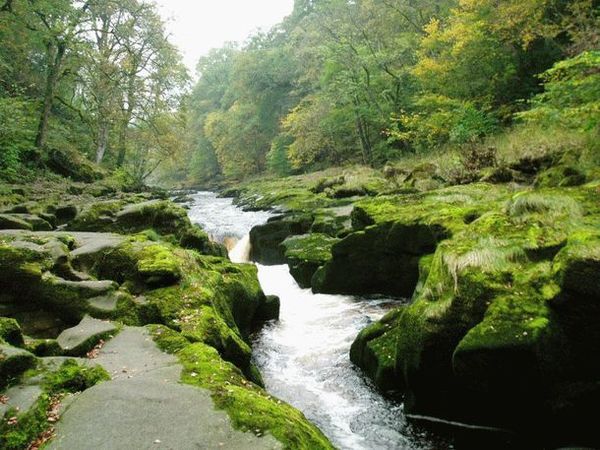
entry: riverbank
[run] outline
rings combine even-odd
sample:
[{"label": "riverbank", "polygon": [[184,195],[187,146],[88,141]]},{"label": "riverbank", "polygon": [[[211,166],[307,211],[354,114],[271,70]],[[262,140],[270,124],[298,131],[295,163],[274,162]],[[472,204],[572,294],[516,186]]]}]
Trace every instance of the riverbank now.
[{"label": "riverbank", "polygon": [[600,367],[593,361],[600,348],[600,337],[597,333],[600,267],[600,181],[595,170],[574,178],[559,175],[573,156],[561,151],[557,154],[519,158],[504,167],[482,169],[470,184],[453,184],[442,178],[440,168],[432,163],[388,169],[386,174],[363,168],[334,169],[309,175],[249,182],[224,193],[237,196],[237,203],[249,209],[274,208],[281,214],[262,226],[255,227],[250,234],[253,259],[265,264],[288,263],[298,283],[317,292],[343,294],[387,294],[411,299],[410,304],[399,308],[359,333],[349,356],[383,392],[401,393],[407,415],[422,419],[427,417],[507,430],[530,446],[599,445],[590,409],[599,396]]},{"label": "riverbank", "polygon": [[[224,247],[211,241],[206,233],[191,223],[185,210],[168,201],[165,191],[127,192],[101,182],[90,184],[56,179],[27,186],[3,186],[2,209],[0,216],[0,332],[0,374],[3,418],[0,427],[0,447],[12,450],[49,443],[50,447],[89,445],[99,448],[193,448],[200,441],[236,448],[332,448],[327,439],[301,413],[263,390],[260,372],[252,365],[249,333],[278,315],[278,299],[263,295],[254,265],[230,263]],[[175,435],[190,427],[197,429],[187,440]],[[168,417],[152,412],[160,403]],[[125,409],[122,403],[125,391],[131,403]],[[194,404],[177,403],[185,397]],[[106,440],[107,428],[111,428],[111,438]]]}]

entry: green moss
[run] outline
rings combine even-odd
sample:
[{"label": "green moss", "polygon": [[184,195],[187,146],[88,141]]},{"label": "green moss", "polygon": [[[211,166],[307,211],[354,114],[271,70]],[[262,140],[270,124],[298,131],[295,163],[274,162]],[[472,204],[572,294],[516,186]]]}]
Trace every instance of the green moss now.
[{"label": "green moss", "polygon": [[180,263],[173,254],[173,249],[158,244],[154,245],[146,246],[140,251],[139,258],[137,262],[137,271],[145,280],[149,285],[158,284],[173,283],[179,280],[181,277]]},{"label": "green moss", "polygon": [[296,409],[266,393],[263,389],[247,381],[239,370],[229,363],[222,360],[214,349],[199,343],[188,346],[177,355],[184,366],[182,382],[211,390],[214,401],[217,407],[226,411],[236,427],[244,431],[250,431],[260,436],[269,433],[281,442],[288,449],[329,449],[333,448],[325,436]]},{"label": "green moss", "polygon": [[129,287],[135,292],[142,291],[148,287],[161,287],[175,284],[182,277],[182,269],[186,256],[184,251],[164,242],[155,242],[148,240],[146,234],[138,234],[131,237],[116,248],[109,250],[92,266],[91,270],[98,278],[114,280],[119,283],[129,283]]},{"label": "green moss", "polygon": [[171,354],[175,354],[189,345],[190,341],[177,332],[167,327],[160,325],[149,325],[147,327],[154,340],[162,351]]},{"label": "green moss", "polygon": [[55,339],[28,339],[25,343],[25,348],[30,352],[39,357],[43,357],[62,356],[63,353],[61,348]]},{"label": "green moss", "polygon": [[0,317],[0,342],[4,342],[14,346],[21,346],[24,344],[23,337],[21,332],[21,328],[16,320],[3,317]]},{"label": "green moss", "polygon": [[78,364],[76,360],[66,360],[56,372],[52,372],[46,375],[44,379],[44,385],[45,391],[55,394],[58,393],[73,393],[83,391],[103,381],[110,380],[110,375],[102,367],[97,365],[92,367],[83,366]]},{"label": "green moss", "polygon": [[114,219],[117,212],[120,211],[124,204],[123,200],[112,200],[93,203],[85,206],[81,212],[68,225],[68,230],[81,231],[114,231]]},{"label": "green moss", "polygon": [[42,394],[33,407],[28,411],[22,414],[15,410],[10,410],[5,414],[5,418],[17,417],[17,423],[11,426],[6,419],[0,420],[0,448],[8,450],[20,450],[28,448],[29,444],[36,439],[36,437],[45,431],[49,426],[46,415],[47,411],[50,406],[50,396],[47,394]]},{"label": "green moss", "polygon": [[0,389],[2,389],[13,383],[21,377],[24,372],[36,366],[37,360],[34,355],[25,350],[0,343]]},{"label": "green moss", "polygon": [[202,306],[198,309],[186,310],[182,313],[182,319],[180,323],[181,331],[182,335],[188,339],[195,342],[202,342],[218,350],[223,358],[235,364],[239,367],[246,369],[250,365],[251,350],[249,346],[241,337],[235,328],[230,328],[219,314],[210,306]]},{"label": "green moss", "polygon": [[399,390],[396,372],[396,354],[398,335],[398,320],[403,312],[404,306],[391,311],[379,321],[372,324],[361,331],[351,346],[350,355],[351,361],[363,370],[381,391]]},{"label": "green moss", "polygon": [[327,261],[331,256],[331,247],[340,240],[324,234],[313,233],[308,235],[292,236],[286,239],[282,244],[285,248],[285,255],[287,259],[301,260],[319,263]]}]

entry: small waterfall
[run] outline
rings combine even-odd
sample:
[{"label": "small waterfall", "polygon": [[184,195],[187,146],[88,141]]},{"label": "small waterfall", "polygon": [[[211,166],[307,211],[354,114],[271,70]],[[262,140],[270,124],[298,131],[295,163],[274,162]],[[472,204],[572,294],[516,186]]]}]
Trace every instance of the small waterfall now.
[{"label": "small waterfall", "polygon": [[250,236],[247,234],[237,242],[233,248],[229,252],[229,256],[231,261],[235,263],[245,263],[250,262],[250,253],[251,249],[250,240]]}]

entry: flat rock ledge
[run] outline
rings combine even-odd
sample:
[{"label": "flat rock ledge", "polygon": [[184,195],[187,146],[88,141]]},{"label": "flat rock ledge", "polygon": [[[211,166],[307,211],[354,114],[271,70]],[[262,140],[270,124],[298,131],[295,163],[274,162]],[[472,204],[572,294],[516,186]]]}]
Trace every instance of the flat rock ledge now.
[{"label": "flat rock ledge", "polygon": [[111,374],[112,380],[100,384],[81,393],[67,405],[61,418],[56,427],[56,438],[49,444],[48,449],[68,449],[91,448],[103,450],[128,449],[175,449],[179,450],[204,449],[279,449],[283,446],[271,436],[260,437],[234,429],[226,413],[215,409],[209,391],[178,383],[182,368],[176,357],[161,352],[144,328],[126,327],[113,339],[107,343],[93,362],[101,365]]}]

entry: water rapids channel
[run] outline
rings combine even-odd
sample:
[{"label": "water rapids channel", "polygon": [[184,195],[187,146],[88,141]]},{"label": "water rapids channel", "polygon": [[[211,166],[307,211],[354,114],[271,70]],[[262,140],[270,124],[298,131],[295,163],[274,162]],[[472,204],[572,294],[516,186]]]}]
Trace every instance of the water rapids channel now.
[{"label": "water rapids channel", "polygon": [[[383,316],[398,301],[393,299],[314,294],[308,289],[301,289],[289,273],[287,265],[267,266],[258,265],[260,283],[265,293],[279,296],[281,301],[280,320],[266,325],[253,339],[253,352],[256,364],[261,371],[268,391],[299,409],[324,432],[334,445],[341,449],[438,449],[453,448],[450,444],[408,424],[401,405],[385,398],[374,389],[349,360],[349,349],[356,335],[367,325]],[[253,226],[266,222],[271,213],[262,211],[256,212],[244,211],[233,204],[232,199],[222,198],[211,192],[197,192],[191,196],[193,201],[189,206],[189,219],[203,227],[213,239],[229,246],[231,260],[243,262],[248,256],[248,233]]]}]

